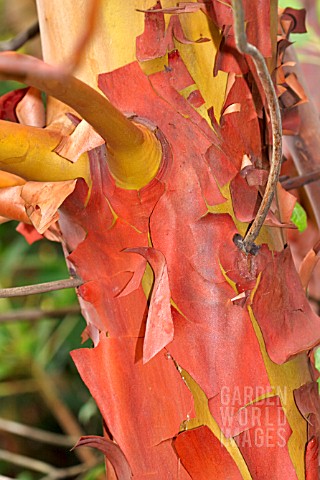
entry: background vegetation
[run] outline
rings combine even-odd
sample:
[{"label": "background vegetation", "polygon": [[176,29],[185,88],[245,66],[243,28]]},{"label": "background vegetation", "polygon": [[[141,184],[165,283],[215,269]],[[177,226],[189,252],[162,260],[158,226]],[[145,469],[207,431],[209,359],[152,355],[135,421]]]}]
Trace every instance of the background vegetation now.
[{"label": "background vegetation", "polygon": [[[77,453],[69,451],[81,434],[102,434],[101,420],[95,405],[74,366],[69,354],[70,350],[79,347],[82,331],[85,327],[85,322],[80,313],[74,290],[69,289],[38,295],[0,300],[0,475],[25,480],[44,478],[72,478],[93,479],[104,478],[104,466],[101,457],[96,457],[89,448],[85,455],[83,449]],[[68,274],[60,245],[44,239],[30,246],[23,237],[15,231],[17,222],[10,222],[0,225],[0,288],[38,283],[67,278]],[[10,38],[31,25],[36,19],[34,2],[25,0],[11,2],[0,0],[0,41]],[[40,39],[29,41],[22,51],[40,56]],[[14,82],[0,82],[0,95],[22,86]],[[58,445],[52,444],[53,438],[36,439],[40,433],[53,432],[62,435],[56,438]],[[35,460],[57,467],[60,471],[35,471],[41,467]],[[75,475],[69,467],[81,464],[83,468],[79,467]],[[87,474],[88,464],[99,464]],[[39,429],[31,431],[23,426]]]}]

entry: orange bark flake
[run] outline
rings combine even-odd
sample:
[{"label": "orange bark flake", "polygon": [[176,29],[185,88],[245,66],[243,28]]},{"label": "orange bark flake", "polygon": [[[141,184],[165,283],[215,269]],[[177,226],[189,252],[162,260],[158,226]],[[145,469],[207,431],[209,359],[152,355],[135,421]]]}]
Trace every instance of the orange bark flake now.
[{"label": "orange bark flake", "polygon": [[193,479],[202,480],[224,480],[227,478],[231,480],[240,480],[243,478],[238,468],[225,448],[206,426],[203,426],[198,428],[180,433],[174,442],[174,446],[180,458],[182,463]]},{"label": "orange bark flake", "polygon": [[[178,471],[179,461],[172,447],[170,439],[176,435],[183,419],[193,415],[193,403],[191,393],[183,382],[172,360],[163,352],[152,359],[146,364],[142,364],[142,354],[143,340],[129,337],[109,338],[102,334],[99,345],[93,349],[83,349],[72,352],[72,357],[84,381],[90,390],[113,436],[128,460],[134,477],[144,479],[157,479],[164,470],[174,477]],[[189,477],[185,475],[181,479],[185,480]],[[175,393],[168,396],[168,391]],[[165,415],[169,410],[171,415]]]},{"label": "orange bark flake", "polygon": [[306,450],[306,480],[318,480],[319,476],[319,465],[318,467],[319,461],[318,462],[319,452],[319,444],[318,439],[314,437],[308,442]]},{"label": "orange bark flake", "polygon": [[29,90],[28,88],[22,88],[24,89],[15,90],[4,95],[0,99],[0,120],[6,120],[16,122],[18,121],[17,115],[15,110],[18,104],[23,98]]},{"label": "orange bark flake", "polygon": [[250,406],[249,409],[254,410],[253,416],[254,420],[253,424],[250,429],[245,430],[235,438],[249,468],[253,480],[270,480],[270,473],[274,479],[287,478],[291,480],[297,480],[297,475],[289,455],[287,444],[292,431],[286,419],[279,397],[270,397]]},{"label": "orange bark flake", "polygon": [[253,310],[262,330],[269,356],[275,363],[283,363],[296,354],[310,349],[319,342],[320,334],[319,318],[312,310],[305,296],[299,277],[292,260],[291,252],[288,248],[279,253],[275,253],[272,257],[268,254],[260,282],[253,301]]},{"label": "orange bark flake", "polygon": [[18,104],[16,108],[16,115],[20,123],[31,126],[42,128],[46,125],[45,112],[45,108],[42,100],[40,91],[32,87],[28,89],[26,94]]}]

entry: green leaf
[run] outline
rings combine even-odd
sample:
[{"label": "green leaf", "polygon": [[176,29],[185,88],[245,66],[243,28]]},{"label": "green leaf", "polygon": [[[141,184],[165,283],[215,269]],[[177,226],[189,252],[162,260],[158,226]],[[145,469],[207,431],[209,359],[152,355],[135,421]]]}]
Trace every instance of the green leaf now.
[{"label": "green leaf", "polygon": [[6,81],[2,81],[0,84],[0,96],[5,94],[16,89],[25,88],[23,87],[27,86],[19,82],[17,82],[13,80],[10,80]]},{"label": "green leaf", "polygon": [[307,229],[307,215],[305,211],[301,205],[297,202],[296,202],[291,218],[292,223],[294,223],[297,227],[300,233]]}]

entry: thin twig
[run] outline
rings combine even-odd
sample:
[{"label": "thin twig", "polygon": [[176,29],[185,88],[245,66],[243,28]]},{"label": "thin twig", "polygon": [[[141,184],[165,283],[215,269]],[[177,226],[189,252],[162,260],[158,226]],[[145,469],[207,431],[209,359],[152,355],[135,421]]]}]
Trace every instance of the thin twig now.
[{"label": "thin twig", "polygon": [[44,477],[40,480],[66,479],[64,478],[75,477],[76,475],[80,475],[83,474],[88,471],[88,470],[101,463],[102,463],[100,458],[96,463],[96,464],[89,467],[87,464],[81,464],[63,469],[57,469],[56,468],[55,473],[52,477],[52,474]]},{"label": "thin twig", "polygon": [[320,178],[320,170],[318,170],[289,178],[285,178],[281,183],[282,187],[286,189],[286,190],[290,190],[298,188],[300,188],[311,183],[319,180]]},{"label": "thin twig", "polygon": [[60,280],[32,285],[17,287],[6,288],[0,289],[0,298],[6,298],[13,297],[24,296],[43,293],[70,288],[74,288],[78,287],[83,284],[82,280],[78,278],[71,278],[69,279]]},{"label": "thin twig", "polygon": [[62,318],[70,314],[76,314],[80,312],[80,308],[79,305],[71,305],[71,306],[64,308],[48,310],[38,309],[19,309],[8,312],[0,313],[0,323],[12,322],[23,321],[38,321],[44,319],[51,319]]},{"label": "thin twig", "polygon": [[15,465],[51,475],[55,473],[56,469],[52,466],[46,463],[39,460],[28,457],[0,449],[0,460],[2,460]]},{"label": "thin twig", "polygon": [[[0,459],[9,463],[25,468],[47,474],[46,479],[50,480],[57,479],[61,479],[71,477],[82,473],[86,471],[90,468],[92,468],[92,466],[89,467],[88,464],[80,464],[75,466],[64,468],[57,468],[42,461],[25,456],[14,453],[4,450],[0,450]],[[94,464],[98,464],[97,460]]]},{"label": "thin twig", "polygon": [[15,395],[19,395],[27,393],[34,392],[38,390],[38,384],[32,379],[22,379],[18,380],[2,381],[0,383],[0,399],[4,397]]},{"label": "thin twig", "polygon": [[81,465],[74,465],[73,467],[61,468],[57,468],[54,476],[51,475],[47,475],[40,480],[51,480],[60,478],[62,479],[72,477],[83,474],[87,472],[97,465],[101,464],[102,462],[100,458],[95,464],[96,465],[91,465],[90,468],[87,464],[83,463],[79,464]]},{"label": "thin twig", "polygon": [[[39,387],[39,391],[46,404],[58,422],[63,431],[69,436],[74,437],[82,437],[84,434],[76,418],[68,407],[60,398],[56,383],[52,379],[48,373],[44,371],[42,366],[40,363],[34,362],[32,368],[33,377],[37,380]],[[75,453],[81,461],[89,465],[95,464],[96,460],[96,456],[89,450],[77,450]]]},{"label": "thin twig", "polygon": [[48,444],[55,445],[62,447],[73,447],[76,442],[78,441],[78,437],[73,437],[55,433],[50,432],[40,429],[32,427],[13,421],[0,418],[0,430],[15,434],[33,440]]},{"label": "thin twig", "polygon": [[246,254],[250,253],[254,254],[257,253],[258,249],[254,242],[258,235],[270,208],[279,176],[281,166],[282,152],[282,124],[279,106],[274,86],[263,56],[257,48],[248,42],[245,30],[244,14],[242,0],[232,0],[233,13],[234,19],[234,28],[236,45],[240,53],[246,54],[251,56],[254,62],[260,80],[263,87],[268,105],[272,129],[273,145],[272,156],[270,164],[270,171],[264,195],[261,204],[254,220],[243,240],[238,238],[236,243]]},{"label": "thin twig", "polygon": [[25,30],[26,31],[21,32],[13,38],[12,39],[0,42],[0,50],[1,52],[8,51],[15,51],[22,47],[27,41],[33,38],[37,35],[39,34],[39,25],[38,21],[31,26]]}]

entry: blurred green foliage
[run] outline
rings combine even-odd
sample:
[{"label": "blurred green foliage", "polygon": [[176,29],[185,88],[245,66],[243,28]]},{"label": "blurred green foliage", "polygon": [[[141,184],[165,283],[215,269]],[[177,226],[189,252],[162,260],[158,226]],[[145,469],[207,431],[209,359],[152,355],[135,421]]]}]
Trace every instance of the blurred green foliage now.
[{"label": "blurred green foliage", "polygon": [[25,85],[15,81],[5,81],[0,82],[0,96],[3,95],[9,91],[25,87]]},{"label": "blurred green foliage", "polygon": [[[34,322],[26,321],[0,323],[0,417],[13,420],[50,431],[63,432],[63,425],[59,424],[54,412],[46,401],[46,395],[42,393],[42,388],[50,388],[51,384],[44,385],[39,371],[54,383],[61,401],[78,420],[86,434],[101,434],[101,421],[94,403],[78,375],[69,355],[70,350],[80,347],[80,339],[85,323],[80,314],[71,313],[61,319],[47,318]],[[43,240],[30,246],[15,230],[14,221],[0,226],[0,286],[4,287],[45,282],[69,277],[65,264],[60,245]],[[35,308],[54,309],[73,305],[77,302],[75,292],[71,289],[24,297],[0,299],[0,320],[3,312]],[[60,449],[58,456],[56,448],[50,450],[50,446],[44,445],[39,450],[39,445],[33,446],[31,441],[27,442],[12,438],[9,445],[24,455],[28,455],[43,459],[52,464],[60,467],[78,463],[73,453]],[[22,472],[25,477],[19,477],[20,470],[0,460],[0,473],[15,478],[39,479],[40,475],[32,472]],[[0,431],[0,443],[6,437]]]},{"label": "blurred green foliage", "polygon": [[[36,321],[23,321],[1,322],[1,314],[29,309],[42,309],[51,310],[78,304],[74,289],[67,289],[44,294],[25,297],[0,299],[0,418],[12,420],[48,431],[63,433],[64,426],[47,400],[45,389],[50,389],[50,395],[56,395],[58,399],[77,421],[84,434],[101,434],[101,419],[95,404],[79,376],[69,354],[70,350],[80,347],[82,331],[85,327],[85,322],[80,313],[71,313],[62,318],[44,318]],[[17,222],[8,222],[0,226],[0,288],[40,283],[69,277],[64,258],[60,244],[43,239],[31,245],[15,230]],[[66,447],[59,448],[48,445],[42,445],[32,440],[19,437],[0,430],[0,448],[43,461],[60,468],[78,464],[80,459]],[[44,475],[0,460],[0,474],[24,480],[37,480]],[[105,465],[100,466],[86,475],[84,474],[76,478],[86,480],[100,479]],[[21,86],[15,82],[0,82],[0,95]],[[52,384],[56,392],[52,392]]]}]

